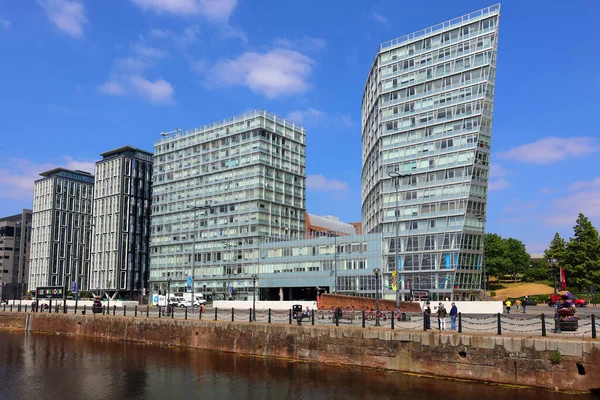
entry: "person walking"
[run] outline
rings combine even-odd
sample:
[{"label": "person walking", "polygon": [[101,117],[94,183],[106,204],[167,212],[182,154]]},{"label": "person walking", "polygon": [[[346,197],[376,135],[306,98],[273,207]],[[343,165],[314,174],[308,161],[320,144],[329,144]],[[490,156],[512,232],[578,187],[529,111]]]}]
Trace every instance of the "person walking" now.
[{"label": "person walking", "polygon": [[439,325],[439,329],[442,330],[446,330],[446,325],[447,311],[444,306],[443,303],[440,302],[438,306],[437,316],[438,316]]},{"label": "person walking", "polygon": [[455,304],[455,302],[452,302],[451,306],[452,306],[450,311],[449,313],[451,320],[451,330],[456,330],[456,321],[458,313],[457,307]]},{"label": "person walking", "polygon": [[515,302],[516,311],[517,313],[521,310],[520,309],[522,303],[520,299],[517,299]]},{"label": "person walking", "polygon": [[429,301],[427,301],[423,310],[424,322],[424,329],[427,330],[431,329],[430,322],[431,310]]},{"label": "person walking", "polygon": [[512,303],[508,298],[505,303],[506,307],[507,314],[508,313],[510,313],[510,311]]},{"label": "person walking", "polygon": [[528,301],[529,301],[528,296],[525,296],[525,298],[523,302],[522,303],[522,312],[525,313],[526,313],[526,309]]}]

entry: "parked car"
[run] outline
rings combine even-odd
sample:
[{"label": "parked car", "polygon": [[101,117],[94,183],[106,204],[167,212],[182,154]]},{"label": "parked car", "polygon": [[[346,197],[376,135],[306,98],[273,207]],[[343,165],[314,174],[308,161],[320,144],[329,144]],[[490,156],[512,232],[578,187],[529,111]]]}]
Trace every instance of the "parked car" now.
[{"label": "parked car", "polygon": [[[585,307],[588,305],[588,301],[584,299],[579,299],[574,296],[568,292],[564,292],[569,294],[567,295],[563,295],[559,294],[559,297],[565,297],[569,300],[577,307]],[[552,307],[555,305],[555,297],[553,293],[548,299],[548,305]]]},{"label": "parked car", "polygon": [[0,300],[0,306],[7,305],[9,304],[5,301],[3,300],[2,300]]}]

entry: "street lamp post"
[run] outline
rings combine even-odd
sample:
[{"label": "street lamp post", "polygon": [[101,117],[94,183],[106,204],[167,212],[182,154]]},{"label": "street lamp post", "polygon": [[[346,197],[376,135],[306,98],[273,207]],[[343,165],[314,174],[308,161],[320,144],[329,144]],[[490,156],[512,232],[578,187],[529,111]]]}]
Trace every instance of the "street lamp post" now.
[{"label": "street lamp post", "polygon": [[557,280],[556,267],[560,264],[557,258],[553,258],[548,260],[549,263],[553,269],[554,285],[554,295],[555,317],[554,315],[555,322],[555,326],[554,333],[561,333],[560,325],[559,320],[559,315],[557,285]]},{"label": "street lamp post", "polygon": [[187,208],[194,211],[193,234],[192,260],[192,286],[191,291],[192,303],[192,307],[194,306],[195,300],[194,292],[195,288],[195,253],[196,239],[197,231],[196,227],[197,219],[197,211],[199,210],[211,208],[209,204],[205,204],[204,206],[197,206],[195,200],[193,206],[188,205]]},{"label": "street lamp post", "polygon": [[256,283],[258,278],[259,277],[255,274],[252,275],[253,287],[253,310],[252,321],[255,322],[256,322]]},{"label": "street lamp post", "polygon": [[486,219],[484,215],[475,215],[482,224],[482,235],[483,233],[482,242],[482,264],[483,274],[484,294],[484,301],[487,301],[487,280],[485,260],[485,224],[487,220]]},{"label": "street lamp post", "polygon": [[379,284],[380,270],[379,268],[375,268],[373,272],[375,276],[376,286],[376,319],[375,326],[380,326],[379,315]]},{"label": "street lamp post", "polygon": [[333,236],[334,238],[334,280],[333,293],[337,295],[337,260],[338,256],[337,241],[338,234],[334,231],[333,230],[329,230],[325,233],[329,236]]},{"label": "street lamp post", "polygon": [[395,250],[395,260],[394,264],[396,272],[396,308],[399,308],[400,304],[399,279],[399,269],[400,271],[399,259],[399,197],[400,179],[412,176],[409,174],[401,174],[397,172],[392,171],[387,173],[389,177],[395,179],[395,190],[396,194],[395,205],[396,227]]},{"label": "street lamp post", "polygon": [[167,295],[166,302],[167,306],[169,305],[170,297],[170,292],[171,278],[168,278],[167,281]]}]

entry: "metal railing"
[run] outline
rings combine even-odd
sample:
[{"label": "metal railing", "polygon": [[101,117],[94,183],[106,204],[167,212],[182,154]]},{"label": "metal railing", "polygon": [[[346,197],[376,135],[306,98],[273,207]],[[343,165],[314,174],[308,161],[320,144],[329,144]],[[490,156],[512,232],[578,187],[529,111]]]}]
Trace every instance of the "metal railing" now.
[{"label": "metal railing", "polygon": [[[47,313],[95,315],[99,317],[122,316],[137,318],[165,318],[193,320],[247,322],[251,323],[253,319],[256,323],[331,326],[350,326],[366,328],[376,328],[422,331],[442,331],[442,319],[438,319],[434,313],[429,316],[429,326],[425,315],[420,313],[384,311],[378,314],[373,310],[343,310],[340,315],[331,310],[312,310],[307,313],[303,311],[295,313],[292,309],[288,310],[261,309],[254,312],[252,308],[219,308],[205,309],[181,307],[149,306],[120,307],[103,305],[101,309],[94,310],[90,307],[69,307],[60,302],[49,302],[45,308],[41,303],[1,305],[0,311],[8,313]],[[595,314],[580,316],[576,330],[569,331],[563,330],[559,333],[554,333],[552,329],[554,325],[553,315],[542,314],[514,317],[507,314],[465,315],[458,313],[454,320],[448,316],[445,320],[445,330],[457,334],[484,333],[501,335],[536,336],[564,336],[596,339],[600,325],[600,321]]]}]

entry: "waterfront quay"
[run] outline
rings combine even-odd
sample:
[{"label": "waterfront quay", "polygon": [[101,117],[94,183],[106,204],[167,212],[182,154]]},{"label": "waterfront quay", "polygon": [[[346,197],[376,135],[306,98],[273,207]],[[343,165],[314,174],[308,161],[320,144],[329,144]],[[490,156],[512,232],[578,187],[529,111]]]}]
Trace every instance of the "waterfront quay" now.
[{"label": "waterfront quay", "polygon": [[591,339],[568,337],[534,337],[514,334],[501,336],[487,333],[466,333],[412,330],[399,328],[352,325],[348,324],[337,326],[333,324],[319,325],[290,323],[279,323],[249,322],[250,318],[235,320],[196,319],[174,318],[142,317],[138,316],[49,313],[0,312],[0,329],[30,332],[93,337],[158,345],[202,349],[293,360],[364,367],[442,377],[502,384],[533,386],[564,391],[591,392],[600,389],[600,343]]}]

